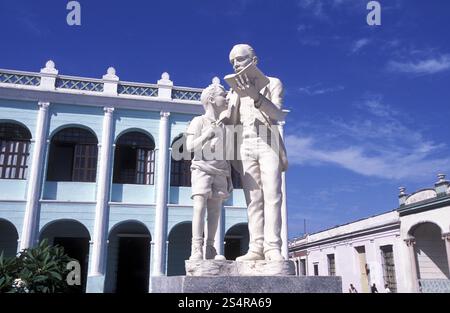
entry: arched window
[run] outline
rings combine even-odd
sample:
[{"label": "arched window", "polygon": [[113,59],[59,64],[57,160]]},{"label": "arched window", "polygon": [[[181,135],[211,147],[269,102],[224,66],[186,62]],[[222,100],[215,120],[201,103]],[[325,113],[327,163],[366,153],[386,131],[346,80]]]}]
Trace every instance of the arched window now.
[{"label": "arched window", "polygon": [[155,144],[152,138],[140,132],[133,131],[124,134],[120,136],[116,143],[115,153],[114,170],[113,182],[123,184],[139,184],[150,185],[154,184],[155,162]]},{"label": "arched window", "polygon": [[31,135],[27,129],[19,125],[12,123],[0,123],[0,179],[25,179],[28,166],[27,163],[27,159],[29,155],[29,150]]},{"label": "arched window", "polygon": [[89,182],[95,182],[96,178],[98,147],[98,142],[96,136],[89,131],[81,128],[73,127],[63,129],[54,135],[51,141],[49,156],[47,176],[47,180],[52,181],[66,181]]},{"label": "arched window", "polygon": [[[191,159],[183,159],[179,160],[174,158],[174,153],[178,153],[183,154],[185,146],[186,138],[182,135],[178,135],[174,140],[172,144],[171,172],[171,176],[170,185],[173,186],[180,186],[191,187],[191,171],[190,169],[192,156],[191,154]],[[174,148],[177,147],[177,149]]]}]

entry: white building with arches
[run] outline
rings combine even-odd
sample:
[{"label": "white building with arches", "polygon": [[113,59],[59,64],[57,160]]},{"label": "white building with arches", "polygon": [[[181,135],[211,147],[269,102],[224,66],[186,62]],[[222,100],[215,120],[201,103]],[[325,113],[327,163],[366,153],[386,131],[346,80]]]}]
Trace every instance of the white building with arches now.
[{"label": "white building with arches", "polygon": [[370,292],[374,283],[379,292],[384,292],[386,284],[392,292],[450,292],[450,183],[445,179],[445,175],[440,174],[434,188],[425,189],[407,194],[405,188],[400,188],[399,207],[395,210],[298,238],[290,241],[289,246],[290,258],[296,262],[298,275],[320,276],[335,275],[343,277],[343,292],[348,292],[351,283],[360,292]]},{"label": "white building with arches", "polygon": [[[203,108],[199,100],[202,89],[175,86],[166,72],[156,84],[122,82],[111,67],[101,79],[59,75],[54,63],[50,60],[39,73],[4,70],[0,70],[0,250],[7,256],[13,256],[22,249],[34,246],[46,237],[51,243],[64,246],[69,255],[79,260],[82,268],[82,285],[79,291],[96,292],[148,292],[152,276],[184,275],[184,260],[190,256],[192,208],[190,184],[190,161],[171,159],[171,144],[183,134],[193,117],[203,113]],[[216,249],[230,260],[245,253],[248,245],[247,215],[245,201],[238,175],[233,172],[234,191],[223,207],[219,230],[216,237]]]}]

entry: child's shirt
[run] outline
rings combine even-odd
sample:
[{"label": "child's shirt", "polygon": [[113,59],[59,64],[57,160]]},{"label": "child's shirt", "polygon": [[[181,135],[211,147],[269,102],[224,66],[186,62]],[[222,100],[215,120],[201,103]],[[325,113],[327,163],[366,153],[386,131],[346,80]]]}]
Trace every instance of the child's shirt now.
[{"label": "child's shirt", "polygon": [[[224,125],[220,123],[220,126],[216,126],[216,130],[215,135],[212,139],[208,139],[202,144],[202,148],[195,151],[192,161],[191,169],[199,169],[209,174],[216,175],[230,176],[230,167],[229,163],[226,159],[225,154],[226,152],[224,144],[226,134]],[[185,134],[194,136],[194,140],[198,137],[215,122],[206,116],[202,115],[194,118],[189,125]]]}]

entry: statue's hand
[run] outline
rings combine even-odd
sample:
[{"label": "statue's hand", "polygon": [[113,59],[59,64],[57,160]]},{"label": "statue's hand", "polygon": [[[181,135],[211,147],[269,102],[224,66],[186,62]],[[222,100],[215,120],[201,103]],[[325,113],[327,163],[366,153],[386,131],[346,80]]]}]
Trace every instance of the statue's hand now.
[{"label": "statue's hand", "polygon": [[238,75],[236,78],[236,82],[239,90],[241,91],[251,98],[255,101],[259,100],[260,95],[259,91],[256,89],[255,84],[254,82],[250,80],[246,73],[243,75]]},{"label": "statue's hand", "polygon": [[215,137],[215,126],[212,125],[210,126],[203,131],[203,136],[208,140],[209,140]]}]

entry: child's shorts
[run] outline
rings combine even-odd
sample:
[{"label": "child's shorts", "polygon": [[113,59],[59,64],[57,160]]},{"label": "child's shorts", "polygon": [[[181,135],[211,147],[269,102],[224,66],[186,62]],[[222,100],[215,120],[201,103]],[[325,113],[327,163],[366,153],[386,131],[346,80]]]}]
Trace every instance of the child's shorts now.
[{"label": "child's shorts", "polygon": [[191,173],[192,198],[196,195],[202,195],[209,199],[220,199],[224,200],[229,197],[228,186],[228,181],[226,177],[222,175],[212,175],[198,169],[193,169]]}]

